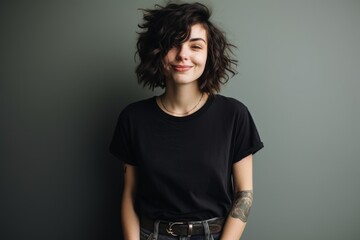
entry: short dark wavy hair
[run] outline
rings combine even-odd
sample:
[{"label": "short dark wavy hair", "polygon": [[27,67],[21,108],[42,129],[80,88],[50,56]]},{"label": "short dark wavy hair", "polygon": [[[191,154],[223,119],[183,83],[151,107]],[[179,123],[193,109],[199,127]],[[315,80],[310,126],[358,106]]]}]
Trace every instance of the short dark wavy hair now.
[{"label": "short dark wavy hair", "polygon": [[212,94],[220,91],[220,86],[228,81],[231,75],[233,76],[237,73],[234,68],[237,64],[237,61],[231,57],[233,55],[232,48],[236,46],[229,43],[226,38],[224,33],[212,24],[209,19],[211,15],[211,11],[204,5],[200,3],[183,3],[181,4],[169,3],[164,7],[159,5],[155,5],[155,9],[143,9],[143,24],[138,25],[143,31],[138,33],[137,50],[136,54],[140,57],[140,62],[136,68],[136,72],[139,84],[147,86],[152,90],[157,87],[165,88],[166,84],[163,65],[163,60],[165,56],[172,47],[178,46],[189,39],[192,25],[200,23],[206,29],[208,41],[208,51],[207,60],[203,74],[198,79],[200,90],[207,93]]}]

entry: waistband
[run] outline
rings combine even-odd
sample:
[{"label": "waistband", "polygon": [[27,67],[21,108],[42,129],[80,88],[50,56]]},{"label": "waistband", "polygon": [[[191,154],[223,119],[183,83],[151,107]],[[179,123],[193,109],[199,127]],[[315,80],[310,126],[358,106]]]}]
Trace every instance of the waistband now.
[{"label": "waistband", "polygon": [[221,232],[222,228],[224,224],[225,220],[224,218],[213,218],[201,221],[181,221],[175,222],[159,220],[154,220],[142,217],[140,219],[140,226],[152,232],[155,231],[159,234],[170,236],[187,236],[189,237],[193,235],[202,235],[210,233],[212,234]]}]

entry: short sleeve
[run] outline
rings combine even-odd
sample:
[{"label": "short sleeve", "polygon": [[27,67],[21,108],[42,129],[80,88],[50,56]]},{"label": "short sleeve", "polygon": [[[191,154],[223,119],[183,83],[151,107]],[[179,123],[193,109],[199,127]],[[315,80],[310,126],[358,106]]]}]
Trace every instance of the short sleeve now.
[{"label": "short sleeve", "polygon": [[134,165],[136,165],[134,158],[132,143],[131,134],[131,129],[130,120],[128,115],[126,111],[122,111],[122,112],[119,116],[116,127],[115,128],[112,140],[109,147],[110,153],[111,153],[122,161],[129,164]]},{"label": "short sleeve", "polygon": [[235,150],[234,154],[233,163],[237,162],[242,159],[251,154],[255,154],[258,151],[264,146],[261,140],[253,119],[248,109],[245,107],[238,112],[236,121],[235,132],[235,144],[234,148]]}]

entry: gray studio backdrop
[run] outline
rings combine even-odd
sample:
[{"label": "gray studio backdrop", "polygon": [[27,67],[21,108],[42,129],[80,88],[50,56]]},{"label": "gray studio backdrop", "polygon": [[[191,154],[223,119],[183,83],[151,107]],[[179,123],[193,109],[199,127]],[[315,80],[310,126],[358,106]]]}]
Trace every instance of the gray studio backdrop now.
[{"label": "gray studio backdrop", "polygon": [[[1,117],[0,168],[1,189],[0,204],[0,240],[35,239],[120,239],[119,204],[121,189],[122,170],[119,161],[108,153],[108,147],[119,112],[128,103],[157,94],[137,86],[134,70],[134,57],[137,25],[141,19],[140,7],[150,7],[163,1],[146,0],[128,1],[114,0],[87,1],[0,1],[0,78]],[[360,0],[234,0],[216,1],[207,2],[214,10],[213,21],[227,32],[228,38],[238,47],[239,73],[223,90],[222,94],[238,98],[250,108],[266,147],[256,155],[254,161],[255,201],[243,239],[254,240],[319,240],[360,239],[360,160],[360,98],[358,92],[360,88]]]}]

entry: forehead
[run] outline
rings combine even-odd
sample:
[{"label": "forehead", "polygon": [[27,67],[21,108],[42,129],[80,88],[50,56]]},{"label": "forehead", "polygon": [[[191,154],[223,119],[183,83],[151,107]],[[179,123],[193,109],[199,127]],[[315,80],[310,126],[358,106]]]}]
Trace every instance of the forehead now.
[{"label": "forehead", "polygon": [[190,37],[190,39],[195,38],[201,38],[205,40],[206,42],[207,38],[207,32],[203,25],[199,23],[198,24],[194,24],[191,28]]}]

